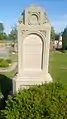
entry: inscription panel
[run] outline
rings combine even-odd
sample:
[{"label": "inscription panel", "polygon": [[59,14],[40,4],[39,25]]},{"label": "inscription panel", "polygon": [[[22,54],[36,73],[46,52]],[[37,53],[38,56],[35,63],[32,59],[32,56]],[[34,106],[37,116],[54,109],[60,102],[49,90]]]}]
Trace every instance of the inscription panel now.
[{"label": "inscription panel", "polygon": [[26,70],[41,70],[42,58],[42,42],[41,38],[37,35],[36,34],[33,34],[29,35],[24,39],[23,44],[23,69]]}]

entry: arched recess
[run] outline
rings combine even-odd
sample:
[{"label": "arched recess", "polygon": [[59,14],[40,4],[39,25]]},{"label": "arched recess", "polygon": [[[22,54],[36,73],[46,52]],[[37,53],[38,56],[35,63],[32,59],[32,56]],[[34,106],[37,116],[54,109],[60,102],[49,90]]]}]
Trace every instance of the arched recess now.
[{"label": "arched recess", "polygon": [[22,62],[23,66],[23,70],[28,70],[32,71],[33,70],[37,71],[42,70],[43,66],[42,68],[43,64],[43,41],[41,37],[37,34],[36,33],[32,33],[28,35],[23,39],[23,47],[22,45],[23,49],[23,64]]}]

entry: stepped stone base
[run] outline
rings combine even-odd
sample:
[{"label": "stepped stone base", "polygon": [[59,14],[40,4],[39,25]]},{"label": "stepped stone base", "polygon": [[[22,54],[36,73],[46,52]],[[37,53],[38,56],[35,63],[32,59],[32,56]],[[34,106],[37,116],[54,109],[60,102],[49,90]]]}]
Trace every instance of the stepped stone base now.
[{"label": "stepped stone base", "polygon": [[33,85],[40,85],[46,83],[52,82],[53,81],[51,76],[48,72],[47,74],[39,73],[38,74],[36,73],[37,74],[31,73],[33,74],[26,73],[22,75],[16,75],[18,76],[14,77],[13,82],[13,95],[16,91],[17,93],[19,89],[21,89],[26,88]]}]

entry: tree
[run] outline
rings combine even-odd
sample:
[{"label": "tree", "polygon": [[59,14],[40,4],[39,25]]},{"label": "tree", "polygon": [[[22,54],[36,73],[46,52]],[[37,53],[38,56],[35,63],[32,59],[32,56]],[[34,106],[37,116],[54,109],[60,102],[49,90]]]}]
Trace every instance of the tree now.
[{"label": "tree", "polygon": [[66,27],[63,32],[62,35],[62,48],[63,50],[67,49],[67,27]]},{"label": "tree", "polygon": [[61,34],[57,33],[55,35],[55,40],[59,40],[59,35]]},{"label": "tree", "polygon": [[4,27],[3,23],[0,23],[0,40],[4,40],[8,39],[7,35],[4,31]]},{"label": "tree", "polygon": [[51,27],[51,40],[55,40],[55,31],[53,27]]},{"label": "tree", "polygon": [[0,40],[7,40],[8,38],[7,34],[4,32],[5,33],[0,33]]},{"label": "tree", "polygon": [[8,37],[6,33],[4,31],[3,35],[3,39],[6,40],[8,39]]},{"label": "tree", "polygon": [[0,40],[3,40],[3,33],[0,33]]},{"label": "tree", "polygon": [[8,39],[11,40],[15,41],[17,38],[17,30],[16,26],[17,25],[13,26],[11,31],[9,35],[8,34]]},{"label": "tree", "polygon": [[3,33],[4,32],[4,28],[3,23],[0,23],[0,33]]}]

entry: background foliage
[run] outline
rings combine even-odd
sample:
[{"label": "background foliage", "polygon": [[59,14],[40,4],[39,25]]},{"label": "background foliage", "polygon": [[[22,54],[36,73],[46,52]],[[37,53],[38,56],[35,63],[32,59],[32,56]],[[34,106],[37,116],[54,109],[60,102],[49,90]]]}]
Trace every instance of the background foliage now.
[{"label": "background foliage", "polygon": [[67,48],[67,27],[66,27],[63,32],[62,37],[62,46],[63,50],[66,50]]}]

